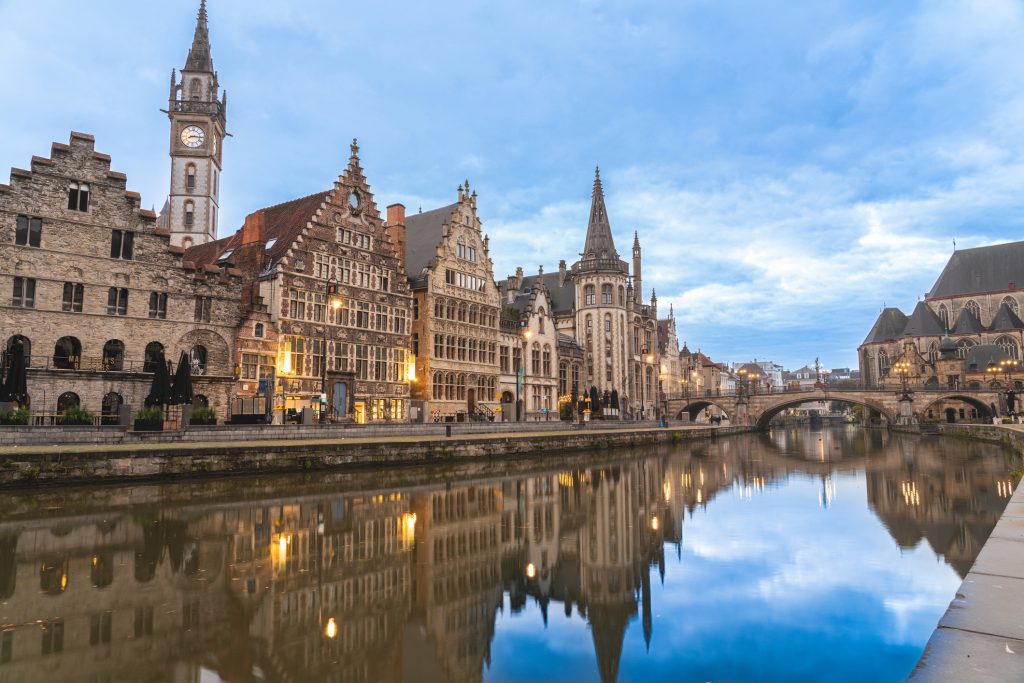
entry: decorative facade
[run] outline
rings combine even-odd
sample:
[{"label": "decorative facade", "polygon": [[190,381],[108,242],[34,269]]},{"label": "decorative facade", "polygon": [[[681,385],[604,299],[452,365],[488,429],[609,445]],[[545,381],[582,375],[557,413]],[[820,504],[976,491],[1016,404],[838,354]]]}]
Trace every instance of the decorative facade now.
[{"label": "decorative facade", "polygon": [[500,295],[493,278],[493,265],[489,255],[488,238],[482,234],[475,191],[471,193],[468,182],[459,186],[457,203],[403,218],[406,243],[405,257],[409,280],[414,296],[413,343],[416,354],[416,378],[412,396],[421,401],[428,420],[490,418],[496,412],[499,368],[498,351]]},{"label": "decorative facade", "polygon": [[[526,419],[541,420],[558,419],[559,398],[557,373],[559,369],[559,335],[552,313],[552,303],[547,289],[543,282],[543,268],[531,289],[522,289],[523,276],[521,267],[515,275],[502,282],[501,332],[499,346],[500,389],[502,397],[502,408],[507,420],[518,414]],[[517,393],[519,404],[515,403]]]},{"label": "decorative facade", "polygon": [[226,264],[198,265],[184,258],[182,248],[172,245],[168,231],[157,227],[154,212],[141,208],[140,194],[126,190],[127,176],[111,169],[111,157],[95,150],[93,136],[72,132],[68,144],[53,143],[49,157],[32,157],[30,170],[12,169],[9,185],[0,185],[0,333],[8,351],[20,340],[29,359],[28,382],[32,413],[41,420],[75,405],[94,413],[102,424],[117,424],[121,405],[141,408],[150,388],[153,367],[160,353],[175,364],[183,351],[189,355],[197,404],[207,403],[224,419],[233,382],[235,334],[240,318],[241,273]]},{"label": "decorative facade", "polygon": [[240,375],[237,395],[252,396],[266,391],[268,377],[273,379],[275,410],[319,409],[321,392],[326,393],[328,415],[333,419],[352,419],[356,422],[406,420],[408,415],[412,303],[402,264],[383,222],[359,162],[357,144],[353,140],[348,166],[329,190],[257,211],[247,217],[243,228],[230,237],[189,249],[186,258],[205,264],[236,264],[246,280],[243,302],[247,316],[239,336]]}]

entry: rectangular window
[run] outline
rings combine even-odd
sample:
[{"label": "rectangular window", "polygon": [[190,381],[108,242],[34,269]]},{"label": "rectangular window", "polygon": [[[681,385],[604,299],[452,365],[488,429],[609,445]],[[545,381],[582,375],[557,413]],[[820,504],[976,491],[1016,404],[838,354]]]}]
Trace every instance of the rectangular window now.
[{"label": "rectangular window", "polygon": [[62,651],[64,638],[64,623],[62,619],[58,619],[50,622],[44,623],[42,628],[41,653],[44,656]]},{"label": "rectangular window", "polygon": [[149,318],[160,319],[166,319],[167,309],[168,294],[160,292],[151,292],[149,303]]},{"label": "rectangular window", "polygon": [[374,305],[374,330],[385,332],[388,331],[388,322],[387,307],[379,304]]},{"label": "rectangular window", "polygon": [[212,306],[212,297],[196,297],[194,320],[197,322],[211,322]]},{"label": "rectangular window", "polygon": [[364,330],[369,329],[370,321],[370,304],[363,302],[357,302],[356,315],[356,327]]},{"label": "rectangular window", "polygon": [[63,288],[62,311],[67,312],[82,312],[83,308],[84,290],[84,285],[77,283],[64,283]]},{"label": "rectangular window", "polygon": [[364,380],[368,378],[368,373],[369,347],[366,345],[356,345],[355,350],[355,370],[356,378],[359,379]]},{"label": "rectangular window", "polygon": [[326,294],[314,294],[313,299],[313,320],[316,322],[324,322],[326,317]]},{"label": "rectangular window", "polygon": [[378,381],[386,381],[390,378],[388,376],[387,357],[387,349],[383,347],[374,347],[374,378]]},{"label": "rectangular window", "polygon": [[512,348],[512,362],[513,372],[517,374],[519,373],[522,367],[522,355],[520,347],[518,345]]},{"label": "rectangular window", "polygon": [[444,358],[444,336],[439,334],[434,334],[434,358]]},{"label": "rectangular window", "polygon": [[134,634],[135,638],[139,638],[152,635],[153,631],[153,617],[154,613],[152,605],[143,607],[136,607],[134,614]]},{"label": "rectangular window", "polygon": [[407,329],[407,321],[408,317],[406,309],[396,308],[394,311],[394,317],[393,332],[397,334],[405,334]]},{"label": "rectangular window", "polygon": [[349,371],[351,366],[352,352],[352,346],[347,343],[336,342],[334,345],[334,371]]},{"label": "rectangular window", "polygon": [[289,289],[289,300],[288,317],[299,320],[306,320],[306,310],[307,294],[305,291],[294,289]]},{"label": "rectangular window", "polygon": [[133,256],[134,233],[130,231],[114,229],[112,233],[110,256],[112,258],[127,260],[132,260]]},{"label": "rectangular window", "polygon": [[419,300],[414,298],[413,303],[413,320],[419,320]]},{"label": "rectangular window", "polygon": [[283,372],[301,376],[305,374],[305,341],[302,337],[286,336],[283,340],[285,358]]},{"label": "rectangular window", "polygon": [[325,369],[325,348],[323,339],[315,339],[311,341],[312,369],[312,373],[314,377],[321,377]]},{"label": "rectangular window", "polygon": [[259,362],[258,361],[259,357],[257,354],[241,353],[242,360],[241,365],[241,379],[252,380],[257,379],[257,375]]},{"label": "rectangular window", "polygon": [[85,183],[73,182],[69,184],[67,209],[85,212],[89,209],[90,190],[89,185]]},{"label": "rectangular window", "polygon": [[107,643],[111,642],[112,618],[112,612],[108,611],[101,614],[91,616],[90,623],[90,645],[95,645]]},{"label": "rectangular window", "polygon": [[15,244],[23,246],[37,247],[41,247],[41,239],[42,221],[40,218],[18,215],[16,221],[16,227]]},{"label": "rectangular window", "polygon": [[16,277],[13,280],[12,305],[16,307],[35,308],[35,300],[36,280],[32,278]]},{"label": "rectangular window", "polygon": [[328,279],[330,274],[330,259],[326,254],[318,253],[314,257],[314,277],[321,279]]},{"label": "rectangular window", "polygon": [[108,289],[107,315],[114,315],[123,316],[127,315],[128,299],[128,289],[112,287]]}]

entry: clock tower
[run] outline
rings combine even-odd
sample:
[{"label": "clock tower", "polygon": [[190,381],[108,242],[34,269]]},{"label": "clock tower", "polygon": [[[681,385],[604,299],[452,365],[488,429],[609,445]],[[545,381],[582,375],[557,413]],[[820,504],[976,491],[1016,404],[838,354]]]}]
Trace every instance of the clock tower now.
[{"label": "clock tower", "polygon": [[170,144],[171,170],[170,191],[163,219],[171,231],[171,244],[184,247],[206,243],[217,238],[222,145],[226,132],[226,91],[221,94],[216,71],[213,67],[208,32],[206,2],[201,0],[193,41],[179,79],[173,69],[171,74],[168,113],[170,121]]}]

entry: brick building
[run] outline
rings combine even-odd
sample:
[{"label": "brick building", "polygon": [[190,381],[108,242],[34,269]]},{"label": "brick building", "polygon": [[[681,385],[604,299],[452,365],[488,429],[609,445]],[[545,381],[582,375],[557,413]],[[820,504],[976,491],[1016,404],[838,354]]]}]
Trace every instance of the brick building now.
[{"label": "brick building", "polygon": [[[331,189],[253,212],[241,229],[232,236],[188,249],[187,258],[201,264],[237,266],[246,281],[242,301],[245,315],[238,336],[238,356],[241,367],[237,395],[254,396],[260,393],[260,380],[273,380],[276,406],[285,409],[319,408],[322,384],[327,386],[328,414],[335,419],[351,418],[358,422],[406,419],[408,414],[412,302],[402,263],[387,231],[359,162],[357,142],[353,141],[348,165]],[[335,287],[335,295],[328,296],[328,285]]]},{"label": "brick building", "polygon": [[407,270],[415,299],[413,331],[417,381],[412,396],[423,401],[430,419],[492,411],[498,405],[495,399],[499,372],[497,355],[500,305],[500,295],[493,278],[493,265],[489,255],[488,238],[481,233],[481,222],[477,215],[476,192],[471,192],[467,180],[465,187],[459,185],[457,203],[400,219],[405,233]]},{"label": "brick building", "polygon": [[157,227],[154,213],[141,208],[140,194],[126,190],[126,175],[112,170],[110,156],[95,151],[93,136],[72,132],[68,144],[54,143],[49,157],[32,157],[30,170],[12,169],[9,186],[0,184],[0,335],[8,349],[20,338],[29,357],[28,385],[33,414],[55,413],[76,404],[115,424],[118,405],[141,407],[151,384],[152,364],[160,350],[175,363],[183,350],[191,356],[194,392],[224,418],[233,381],[235,331],[239,321],[240,273],[224,264],[197,265],[183,258],[183,250],[171,244],[169,231]]}]

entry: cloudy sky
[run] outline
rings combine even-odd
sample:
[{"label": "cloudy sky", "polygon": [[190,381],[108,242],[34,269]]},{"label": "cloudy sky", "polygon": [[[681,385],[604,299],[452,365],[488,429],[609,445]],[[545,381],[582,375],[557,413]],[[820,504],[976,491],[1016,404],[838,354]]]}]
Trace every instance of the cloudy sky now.
[{"label": "cloudy sky", "polygon": [[[237,227],[251,210],[326,188],[344,167],[350,139],[359,137],[363,164],[381,206],[401,200],[413,211],[450,203],[466,177],[476,189],[499,280],[520,264],[529,272],[575,260],[584,237],[594,165],[600,163],[619,251],[626,256],[636,229],[645,249],[644,289],[656,288],[662,311],[674,303],[681,339],[721,360],[774,359],[794,368],[820,357],[826,366],[855,365],[856,350],[884,302],[909,310],[931,285],[956,242],[960,248],[1020,238],[1024,217],[1024,2],[1017,0],[902,2],[839,0],[776,3],[694,0],[454,3],[209,0],[214,61],[230,97],[221,212],[222,232]],[[0,114],[0,167],[23,167],[73,130],[91,132],[148,205],[161,206],[169,183],[165,107],[171,67],[181,68],[192,36],[197,0],[152,3],[94,0],[87,11],[72,10],[65,0],[0,0],[0,58],[5,66]]]}]

